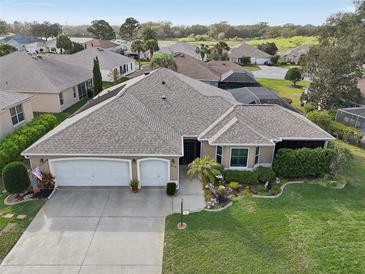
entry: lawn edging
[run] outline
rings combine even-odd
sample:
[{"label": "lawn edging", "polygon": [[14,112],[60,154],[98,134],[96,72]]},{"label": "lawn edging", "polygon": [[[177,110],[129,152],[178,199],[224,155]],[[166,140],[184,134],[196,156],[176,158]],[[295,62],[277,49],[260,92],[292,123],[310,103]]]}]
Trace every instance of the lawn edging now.
[{"label": "lawn edging", "polygon": [[202,210],[209,212],[219,212],[224,210],[232,205],[233,203],[231,200],[228,204],[223,207],[215,209],[211,209],[205,208]]},{"label": "lawn edging", "polygon": [[276,198],[280,197],[283,193],[286,186],[292,184],[302,184],[305,182],[301,181],[291,181],[293,182],[288,182],[283,184],[280,188],[280,192],[278,194],[270,196],[266,195],[258,195],[254,194],[250,197],[259,198]]}]

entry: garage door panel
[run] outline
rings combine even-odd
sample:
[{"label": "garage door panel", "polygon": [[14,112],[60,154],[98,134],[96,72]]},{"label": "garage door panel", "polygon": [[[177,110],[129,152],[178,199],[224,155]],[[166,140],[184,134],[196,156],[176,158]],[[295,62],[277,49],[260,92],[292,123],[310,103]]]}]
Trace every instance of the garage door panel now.
[{"label": "garage door panel", "polygon": [[87,159],[81,159],[79,160],[68,160],[56,161],[52,163],[57,183],[60,186],[128,186],[130,181],[130,163],[126,161]]},{"label": "garage door panel", "polygon": [[168,161],[152,159],[150,160],[144,160],[139,163],[139,167],[140,179],[141,186],[165,186],[169,179],[169,163]]}]

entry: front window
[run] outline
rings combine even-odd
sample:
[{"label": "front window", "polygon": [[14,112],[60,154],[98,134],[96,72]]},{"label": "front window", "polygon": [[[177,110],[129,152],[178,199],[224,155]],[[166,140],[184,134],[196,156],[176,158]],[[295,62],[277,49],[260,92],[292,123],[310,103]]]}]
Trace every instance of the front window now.
[{"label": "front window", "polygon": [[63,93],[61,93],[63,92],[59,93],[59,99],[60,105],[63,105],[64,103],[63,97]]},{"label": "front window", "polygon": [[216,149],[216,162],[220,164],[222,163],[222,148],[221,146],[217,146]]},{"label": "front window", "polygon": [[246,148],[235,148],[231,149],[231,161],[230,166],[233,167],[245,167],[247,166],[248,154],[248,149]]},{"label": "front window", "polygon": [[10,109],[10,113],[13,126],[14,125],[16,125],[23,121],[24,121],[24,115],[22,105],[20,104]]},{"label": "front window", "polygon": [[259,163],[259,157],[260,151],[260,147],[256,147],[255,158],[255,165]]}]

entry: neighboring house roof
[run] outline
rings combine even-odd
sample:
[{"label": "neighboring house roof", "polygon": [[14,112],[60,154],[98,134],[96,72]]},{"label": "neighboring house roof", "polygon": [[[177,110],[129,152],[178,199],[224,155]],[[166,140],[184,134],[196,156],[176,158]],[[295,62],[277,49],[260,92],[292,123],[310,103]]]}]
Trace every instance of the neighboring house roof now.
[{"label": "neighboring house roof", "polygon": [[135,61],[134,59],[127,57],[109,50],[105,50],[101,48],[89,48],[78,52],[71,55],[63,54],[54,54],[48,55],[52,58],[61,61],[90,70],[94,69],[93,68],[93,61],[95,57],[98,57],[99,62],[101,70],[111,70],[115,68],[118,68],[124,64],[128,64]]},{"label": "neighboring house roof", "polygon": [[278,106],[260,105],[256,106],[246,105],[238,105],[237,101],[228,92],[169,70],[161,68],[152,72],[146,76],[142,76],[128,81],[118,94],[66,120],[24,151],[21,155],[68,155],[89,156],[102,155],[115,156],[140,155],[181,156],[183,151],[182,142],[183,136],[196,136],[200,135],[205,138],[213,138],[220,141],[239,142],[243,144],[253,141],[273,145],[271,139],[278,139],[284,137],[332,139],[330,135],[305,118]]},{"label": "neighboring house roof", "polygon": [[269,58],[273,57],[269,54],[260,50],[253,46],[247,44],[247,43],[244,42],[232,48],[231,49],[228,53],[228,55],[232,58],[240,58],[244,57],[259,58]]},{"label": "neighboring house roof", "polygon": [[0,42],[5,43],[10,41],[11,40],[15,41],[20,44],[26,44],[43,41],[42,39],[32,36],[28,35],[16,34],[17,35],[9,36],[8,36],[2,39]]},{"label": "neighboring house roof", "polygon": [[26,94],[14,92],[9,92],[1,90],[0,91],[0,112],[5,109],[12,107],[30,99],[33,96]]},{"label": "neighboring house roof", "polygon": [[308,45],[302,45],[304,46],[299,46],[295,48],[290,50],[283,54],[283,57],[285,57],[289,55],[292,55],[294,57],[299,57],[303,55],[307,54],[310,48],[310,46]]},{"label": "neighboring house roof", "polygon": [[240,88],[228,90],[235,98],[235,99],[241,103],[246,104],[276,104],[284,107],[291,110],[296,111],[293,107],[284,100],[278,96],[275,92],[265,87],[242,87],[244,88]]},{"label": "neighboring house roof", "polygon": [[211,144],[224,144],[228,145],[243,144],[252,144],[273,145],[273,142],[280,141],[283,139],[288,139],[329,140],[334,138],[332,136],[300,114],[291,111],[277,105],[240,105],[235,106],[216,124],[199,136],[200,139],[207,140]]},{"label": "neighboring house roof", "polygon": [[92,78],[92,71],[48,57],[51,55],[34,55],[24,52],[15,52],[0,58],[0,89],[13,92],[56,93],[72,87],[76,85]]},{"label": "neighboring house roof", "polygon": [[239,65],[235,63],[228,61],[211,61],[207,63],[209,67],[210,67],[217,72],[217,73],[222,74],[226,73],[227,71],[234,70],[242,70],[252,75],[253,75],[251,72],[244,69]]},{"label": "neighboring house roof", "polygon": [[84,44],[94,39],[95,38],[89,37],[69,37],[72,42],[81,43],[79,44]]},{"label": "neighboring house roof", "polygon": [[161,47],[158,53],[164,52],[165,53],[171,54],[178,53],[182,53],[190,56],[195,58],[196,59],[201,60],[201,58],[200,54],[196,53],[196,46],[193,45],[189,43],[175,43],[177,44],[168,45],[170,46]]},{"label": "neighboring house roof", "polygon": [[92,40],[86,42],[83,44],[90,45],[93,47],[97,47],[106,49],[109,48],[114,48],[120,45],[109,40],[92,39]]},{"label": "neighboring house roof", "polygon": [[220,80],[221,82],[238,83],[257,83],[256,79],[250,74],[240,69],[238,70],[231,70],[221,75],[221,79]]}]

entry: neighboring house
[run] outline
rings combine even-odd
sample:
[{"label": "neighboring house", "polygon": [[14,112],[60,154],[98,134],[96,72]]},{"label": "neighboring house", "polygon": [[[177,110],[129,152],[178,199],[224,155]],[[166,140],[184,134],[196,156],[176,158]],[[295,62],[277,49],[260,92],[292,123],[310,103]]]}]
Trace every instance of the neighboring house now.
[{"label": "neighboring house", "polygon": [[[228,61],[221,62],[217,61],[207,63],[190,56],[183,53],[174,53],[173,56],[177,66],[177,72],[187,76],[201,81],[208,84],[225,89],[230,88],[236,88],[248,86],[257,86],[259,85],[253,76],[252,73],[245,70],[240,66]],[[134,73],[131,77],[135,77],[146,73],[152,70],[150,67],[144,67],[143,69]]]},{"label": "neighboring house", "polygon": [[271,55],[267,53],[262,51],[255,47],[248,44],[244,42],[232,48],[231,49],[228,53],[229,58],[231,62],[237,63],[241,63],[242,59],[246,57],[250,57],[251,64],[256,65],[264,65],[271,64],[271,60],[272,56]]},{"label": "neighboring house", "polygon": [[59,50],[56,46],[56,39],[50,39],[46,41],[44,41],[36,42],[28,44],[25,45],[25,49],[27,52],[34,53],[45,53],[47,52],[60,53],[60,48]]},{"label": "neighboring house", "polygon": [[299,46],[295,48],[290,50],[284,54],[283,53],[282,57],[286,63],[296,64],[300,64],[301,60],[308,54],[310,47],[311,46],[305,45],[301,46]]},{"label": "neighboring house", "polygon": [[156,53],[167,53],[172,55],[176,53],[182,53],[186,55],[188,55],[195,58],[199,60],[201,60],[201,58],[200,54],[196,53],[196,49],[197,47],[189,43],[177,43],[167,46],[161,47],[159,51]]},{"label": "neighboring house", "polygon": [[162,68],[125,82],[115,88],[123,86],[119,93],[71,117],[22,152],[23,156],[30,159],[32,168],[40,166],[43,171],[50,172],[55,176],[56,186],[128,186],[132,178],[139,179],[140,187],[157,186],[165,186],[167,182],[179,182],[179,166],[188,164],[198,157],[211,156],[225,168],[252,170],[259,166],[271,166],[275,150],[279,147],[323,147],[333,137],[303,116],[276,105],[243,105],[238,103],[230,93],[199,81],[167,69]]},{"label": "neighboring house", "polygon": [[85,44],[93,40],[95,38],[89,37],[69,37],[72,42],[78,43],[84,46],[85,48]]},{"label": "neighboring house", "polygon": [[13,92],[8,92],[0,90],[0,139],[4,137],[10,133],[14,130],[32,120],[33,116],[32,106],[31,101],[31,95]]},{"label": "neighboring house", "polygon": [[121,76],[126,76],[134,72],[136,68],[135,60],[126,56],[114,52],[109,50],[105,50],[101,48],[89,48],[71,55],[62,54],[61,56],[60,54],[54,55],[56,54],[49,55],[49,57],[60,61],[92,71],[93,67],[93,61],[97,56],[98,58],[103,81],[113,81],[111,74],[112,70],[117,69]]},{"label": "neighboring house", "polygon": [[92,48],[101,48],[105,49],[114,48],[119,46],[120,45],[109,40],[92,39],[92,40],[86,42],[81,45],[84,45],[85,49]]},{"label": "neighboring house", "polygon": [[22,93],[32,95],[31,99],[33,111],[38,112],[46,112],[57,113],[62,111],[87,96],[92,87],[92,71],[54,59],[45,54],[39,55],[33,55],[23,51],[9,54],[0,58],[0,89],[6,91],[11,92]]},{"label": "neighboring house", "polygon": [[8,36],[0,40],[0,44],[6,44],[10,45],[14,47],[18,50],[20,51],[25,50],[26,45],[29,44],[37,42],[42,42],[43,40],[39,38],[32,36],[28,35],[16,34],[17,35],[9,36]]},{"label": "neighboring house", "polygon": [[293,111],[298,112],[293,107],[284,100],[278,96],[275,92],[265,87],[244,87],[242,88],[232,89],[228,90],[235,98],[239,102],[245,104],[274,104],[279,105]]}]

